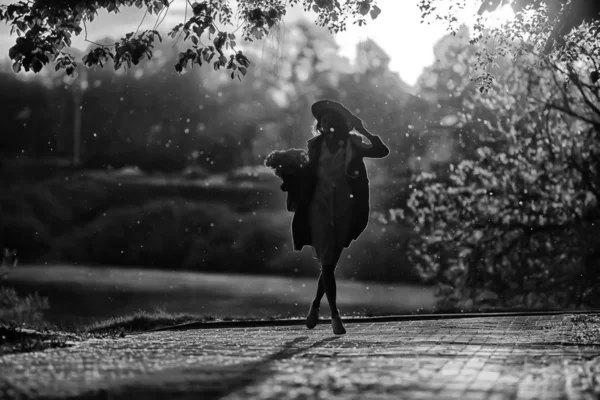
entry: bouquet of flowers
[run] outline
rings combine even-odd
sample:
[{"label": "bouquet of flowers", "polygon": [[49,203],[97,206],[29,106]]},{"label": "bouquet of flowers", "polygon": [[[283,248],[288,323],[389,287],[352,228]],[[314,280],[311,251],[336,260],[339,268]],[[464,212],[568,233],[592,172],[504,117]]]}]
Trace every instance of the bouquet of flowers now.
[{"label": "bouquet of flowers", "polygon": [[307,152],[305,150],[292,148],[287,150],[280,150],[274,151],[267,155],[264,161],[264,165],[274,170],[277,176],[283,179],[286,175],[298,176],[302,174],[309,161]]},{"label": "bouquet of flowers", "polygon": [[309,162],[308,154],[304,150],[298,149],[272,151],[264,160],[264,165],[274,170],[275,174],[283,180],[281,191],[288,192],[287,201],[287,207],[288,211],[296,212],[302,204],[306,202],[312,180],[309,172],[307,166]]}]

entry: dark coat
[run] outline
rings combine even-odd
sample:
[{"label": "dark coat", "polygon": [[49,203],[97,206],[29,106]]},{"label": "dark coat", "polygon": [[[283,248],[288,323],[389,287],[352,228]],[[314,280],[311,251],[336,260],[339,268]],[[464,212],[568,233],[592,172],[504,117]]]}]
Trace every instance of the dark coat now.
[{"label": "dark coat", "polygon": [[[371,145],[365,144],[360,136],[352,134],[348,142],[346,166],[346,177],[351,191],[353,204],[352,209],[352,218],[350,231],[344,247],[348,247],[352,241],[357,239],[361,235],[368,223],[370,211],[369,192],[369,180],[363,158],[384,158],[389,154],[389,150],[377,135],[370,139]],[[309,162],[304,175],[300,177],[285,177],[281,189],[288,192],[287,203],[287,210],[295,212],[292,223],[292,234],[294,250],[301,251],[303,247],[312,245],[310,223],[310,206],[316,185],[316,172],[322,146],[323,136],[319,135],[311,139],[307,142]]]}]

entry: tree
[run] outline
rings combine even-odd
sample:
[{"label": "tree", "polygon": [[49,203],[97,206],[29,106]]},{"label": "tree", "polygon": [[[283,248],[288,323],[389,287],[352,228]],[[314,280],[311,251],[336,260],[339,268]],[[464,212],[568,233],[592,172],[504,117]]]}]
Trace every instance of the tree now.
[{"label": "tree", "polygon": [[[513,0],[510,4],[513,10],[518,13],[525,10],[538,8],[543,6],[547,7],[547,14],[552,24],[551,32],[544,45],[546,53],[556,46],[561,47],[565,45],[564,37],[570,33],[572,29],[583,23],[588,23],[600,19],[600,2],[593,0]],[[492,12],[498,9],[498,7],[508,2],[504,0],[483,1],[477,13],[481,15],[486,12]]]},{"label": "tree", "polygon": [[[103,65],[112,59],[115,69],[123,67],[130,68],[144,59],[152,57],[155,40],[163,41],[158,26],[175,0],[91,0],[81,1],[59,0],[18,1],[9,5],[0,6],[0,19],[11,25],[11,33],[17,33],[16,43],[8,52],[15,72],[32,70],[37,73],[46,65],[53,61],[57,70],[63,68],[70,76],[76,72],[77,61],[65,48],[70,47],[72,35],[87,34],[87,24],[92,23],[100,10],[116,13],[122,8],[135,7],[145,10],[144,19],[148,14],[156,17],[155,29],[128,33],[112,45],[97,44],[83,58],[83,63],[87,66]],[[334,32],[344,31],[349,21],[361,25],[365,24],[367,15],[374,19],[381,13],[374,0],[236,0],[237,13],[241,21],[238,27],[234,27],[234,10],[229,0],[204,0],[193,2],[185,0],[186,11],[184,21],[174,26],[167,36],[178,41],[182,36],[184,42],[189,41],[187,50],[181,52],[174,68],[179,72],[195,65],[211,64],[216,71],[224,67],[233,78],[245,75],[250,62],[244,53],[237,49],[237,31],[241,29],[241,39],[248,41],[262,40],[278,28],[289,7],[302,5],[306,11],[313,10],[317,15],[316,23]]]},{"label": "tree", "polygon": [[[488,135],[480,135],[481,132],[487,132],[490,124],[497,124],[498,116],[496,112],[477,101],[473,101],[474,93],[477,89],[477,84],[471,79],[474,73],[477,51],[481,48],[469,42],[470,31],[464,26],[456,35],[448,35],[438,41],[434,47],[435,63],[424,69],[416,85],[417,95],[427,102],[429,106],[422,114],[422,118],[425,122],[420,131],[420,139],[425,145],[420,155],[422,164],[425,170],[430,170],[436,166],[445,169],[447,165],[465,159],[474,159],[478,148],[484,145],[493,146]],[[503,71],[511,67],[506,58],[498,61],[498,65],[491,70],[501,80],[505,78]]]},{"label": "tree", "polygon": [[414,191],[409,202],[409,209],[416,235],[411,245],[411,256],[425,277],[439,282],[444,305],[460,309],[478,308],[482,306],[562,308],[587,302],[600,295],[600,272],[597,267],[600,230],[600,93],[597,76],[588,73],[597,69],[598,49],[591,41],[592,33],[600,28],[600,22],[594,22],[592,26],[582,27],[565,36],[566,43],[575,43],[571,53],[553,54],[542,57],[533,51],[534,46],[493,82],[493,95],[472,91],[469,101],[477,106],[466,109],[467,119],[476,119],[481,108],[496,116],[480,134],[496,141],[496,146],[480,146],[476,159],[463,161],[451,170],[449,180],[441,181],[432,175],[419,175],[413,182]]},{"label": "tree", "polygon": [[[487,0],[482,2],[474,27],[471,43],[482,45],[477,54],[477,58],[474,63],[477,68],[477,74],[474,79],[478,82],[482,91],[489,90],[495,75],[489,70],[496,66],[498,61],[508,56],[515,60],[531,52],[530,46],[540,56],[550,56],[572,50],[573,43],[567,39],[572,30],[582,24],[586,26],[587,32],[594,37],[598,36],[597,25],[589,23],[600,20],[600,2],[592,0]],[[467,0],[456,1],[448,8],[448,3],[441,0],[420,0],[419,6],[424,20],[432,18],[446,22],[451,33],[455,35],[465,21],[459,20],[459,15],[467,5]],[[515,11],[515,17],[497,27],[489,27],[483,15],[489,11],[495,11],[499,6],[510,4]],[[594,39],[590,42],[597,48],[600,47],[600,42]]]}]

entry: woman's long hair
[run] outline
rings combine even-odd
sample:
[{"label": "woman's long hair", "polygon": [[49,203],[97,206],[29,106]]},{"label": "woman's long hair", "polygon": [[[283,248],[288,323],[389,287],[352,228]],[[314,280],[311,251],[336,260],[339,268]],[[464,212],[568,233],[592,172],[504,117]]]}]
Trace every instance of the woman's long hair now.
[{"label": "woman's long hair", "polygon": [[[350,126],[346,120],[338,113],[334,111],[330,110],[324,113],[331,115],[332,125],[336,133],[340,133],[349,134],[351,130]],[[319,119],[314,122],[313,127],[313,136],[318,136],[323,133],[321,125],[321,121],[322,115]]]}]

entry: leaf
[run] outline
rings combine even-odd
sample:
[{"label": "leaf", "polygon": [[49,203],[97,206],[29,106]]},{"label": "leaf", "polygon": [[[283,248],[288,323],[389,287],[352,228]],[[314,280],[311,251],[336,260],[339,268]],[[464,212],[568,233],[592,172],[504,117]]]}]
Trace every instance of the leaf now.
[{"label": "leaf", "polygon": [[381,9],[376,5],[375,4],[370,12],[370,13],[371,18],[374,20],[380,15],[381,11]]},{"label": "leaf", "polygon": [[21,62],[19,61],[15,61],[12,66],[13,71],[16,73],[20,72],[21,68]]},{"label": "leaf", "polygon": [[43,65],[42,61],[37,58],[34,58],[32,64],[32,68],[35,74],[42,70],[44,63]]},{"label": "leaf", "polygon": [[369,1],[366,0],[361,3],[360,2],[359,12],[364,16],[365,16],[369,13],[371,6]]}]

